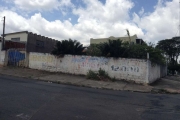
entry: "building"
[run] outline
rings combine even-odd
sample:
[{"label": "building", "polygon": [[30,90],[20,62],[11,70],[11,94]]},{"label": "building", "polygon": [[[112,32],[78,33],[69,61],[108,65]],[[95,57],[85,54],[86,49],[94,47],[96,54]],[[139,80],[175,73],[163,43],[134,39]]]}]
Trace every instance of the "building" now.
[{"label": "building", "polygon": [[56,44],[57,40],[52,39],[44,36],[38,35],[34,33],[26,31],[22,31],[18,32],[10,33],[5,34],[5,39],[3,47],[3,51],[0,52],[5,54],[4,57],[5,58],[3,64],[4,65],[10,65],[17,66],[28,67],[29,59],[29,54],[30,52],[47,53],[51,53],[51,52]]},{"label": "building", "polygon": [[138,39],[137,35],[132,35],[134,36],[126,37],[115,37],[111,36],[108,38],[99,38],[95,39],[91,38],[90,40],[90,44],[98,44],[106,42],[108,42],[108,40],[117,40],[118,39],[123,41],[124,42],[131,42],[133,44],[141,44],[145,42],[141,39]]},{"label": "building", "polygon": [[[19,46],[22,50],[23,45],[23,43],[25,48],[24,48],[26,52],[33,52],[46,53],[50,53],[53,49],[55,45],[57,40],[52,39],[44,36],[38,35],[35,33],[30,32],[26,31],[21,31],[19,32],[9,33],[5,34],[5,49],[14,48],[18,48]],[[12,45],[13,42],[13,47]]]}]

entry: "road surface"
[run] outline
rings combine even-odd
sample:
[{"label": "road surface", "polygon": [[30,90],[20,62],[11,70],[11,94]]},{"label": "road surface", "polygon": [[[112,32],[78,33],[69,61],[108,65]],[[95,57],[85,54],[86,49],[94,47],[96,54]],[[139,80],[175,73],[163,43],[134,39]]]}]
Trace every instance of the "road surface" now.
[{"label": "road surface", "polygon": [[79,87],[74,86],[57,84],[51,83],[28,79],[9,76],[0,75],[0,120],[180,120],[180,95],[160,94],[142,93],[123,91],[102,90],[98,89]]}]

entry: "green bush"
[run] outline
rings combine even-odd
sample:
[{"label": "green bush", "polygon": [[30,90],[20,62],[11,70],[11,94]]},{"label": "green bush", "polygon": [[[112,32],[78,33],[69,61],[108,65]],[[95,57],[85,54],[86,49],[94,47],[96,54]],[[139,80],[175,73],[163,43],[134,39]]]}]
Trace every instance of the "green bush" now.
[{"label": "green bush", "polygon": [[102,55],[100,48],[99,50],[99,45],[94,44],[90,45],[87,49],[86,54],[90,56],[101,56],[101,53]]},{"label": "green bush", "polygon": [[106,70],[102,70],[101,67],[98,71],[98,75],[101,76],[109,78],[108,74],[104,71]]},{"label": "green bush", "polygon": [[87,79],[93,79],[98,80],[98,73],[96,73],[91,70],[89,70],[86,76]]}]

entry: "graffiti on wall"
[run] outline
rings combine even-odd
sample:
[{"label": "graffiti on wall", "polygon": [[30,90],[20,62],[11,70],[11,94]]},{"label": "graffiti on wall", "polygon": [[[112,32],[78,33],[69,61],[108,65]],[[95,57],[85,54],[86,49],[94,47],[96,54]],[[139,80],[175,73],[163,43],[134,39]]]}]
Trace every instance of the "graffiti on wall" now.
[{"label": "graffiti on wall", "polygon": [[140,72],[140,70],[138,66],[118,66],[112,65],[111,68],[113,71],[117,71],[126,72],[136,72],[136,73]]},{"label": "graffiti on wall", "polygon": [[50,65],[46,63],[42,63],[42,69],[47,70],[54,70],[58,67],[51,65]]},{"label": "graffiti on wall", "polygon": [[9,50],[8,53],[8,65],[22,66],[24,66],[24,61],[25,63],[24,59],[25,61],[25,53],[21,53],[20,51],[14,50]]},{"label": "graffiti on wall", "polygon": [[55,57],[49,54],[37,53],[39,54],[35,53],[30,53],[29,58],[29,66],[32,68],[40,69],[45,70],[52,71],[56,70],[55,66],[56,62],[55,64],[55,59],[54,59]]},{"label": "graffiti on wall", "polygon": [[146,79],[147,71],[147,61],[143,60],[133,59],[117,59],[119,60],[114,60],[110,63],[109,67],[109,71],[115,76],[118,78],[118,77],[122,79],[137,79],[138,81]]},{"label": "graffiti on wall", "polygon": [[100,69],[101,68],[105,70],[108,74],[110,77],[114,77],[118,79],[123,79],[132,80],[143,81],[147,78],[148,72],[147,61],[143,60],[135,59],[128,59],[122,58],[118,59],[108,58],[99,57],[83,56],[77,56],[67,55],[62,58],[58,58],[53,56],[54,55],[39,53],[30,53],[29,58],[29,64],[30,68],[36,69],[47,70],[47,71],[68,73],[77,74],[81,74],[86,75],[89,70],[90,69],[94,71],[96,71]]},{"label": "graffiti on wall", "polygon": [[88,68],[93,68],[97,69],[103,67],[103,66],[107,66],[107,65],[109,61],[109,59],[105,58],[101,57],[103,58],[99,57],[84,56],[79,57],[81,56],[75,56],[73,57],[71,62],[73,63],[77,63],[78,67],[79,68],[83,67]]},{"label": "graffiti on wall", "polygon": [[50,56],[43,55],[33,54],[31,54],[30,57],[30,61],[46,62],[51,63],[53,62],[53,56],[48,55]]}]

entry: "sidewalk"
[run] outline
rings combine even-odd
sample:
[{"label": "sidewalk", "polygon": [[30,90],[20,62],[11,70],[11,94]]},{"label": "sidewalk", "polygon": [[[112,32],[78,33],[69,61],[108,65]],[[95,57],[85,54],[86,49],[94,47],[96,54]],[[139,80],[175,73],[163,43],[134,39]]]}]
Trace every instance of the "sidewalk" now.
[{"label": "sidewalk", "polygon": [[174,93],[180,93],[180,76],[167,76],[163,78],[162,78],[158,81],[152,84],[152,86],[154,87],[154,91],[156,89],[162,90],[166,90],[167,92]]},{"label": "sidewalk", "polygon": [[102,81],[98,81],[86,79],[86,77],[84,76],[79,76],[67,74],[59,73],[54,73],[25,68],[11,67],[0,67],[0,74],[9,75],[14,76],[27,78],[45,81],[48,82],[52,82],[60,84],[67,84],[85,87],[88,87],[102,89],[121,90],[123,90],[135,92],[146,92],[165,93],[180,93],[180,78],[179,76],[173,77],[172,76],[170,77],[163,78],[155,83],[151,85],[143,85],[137,84],[130,82],[122,81],[108,82]]}]

